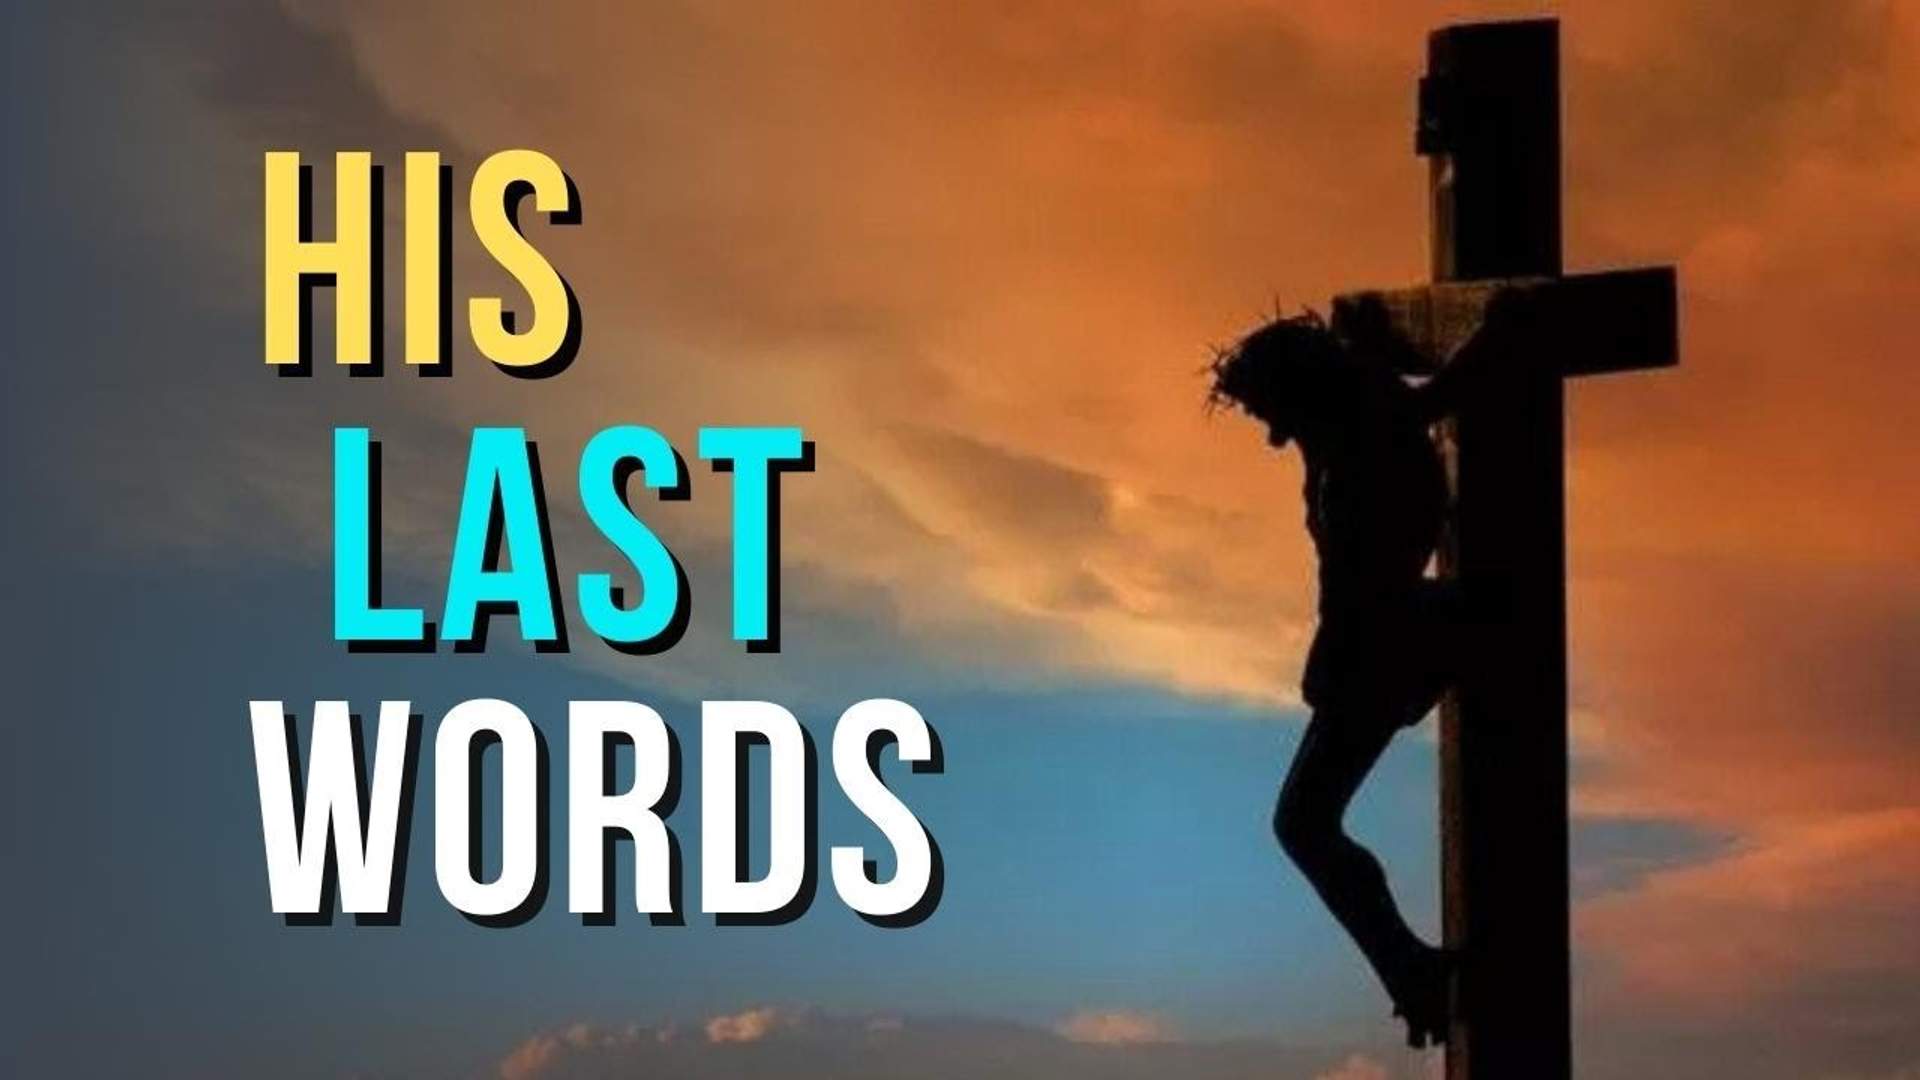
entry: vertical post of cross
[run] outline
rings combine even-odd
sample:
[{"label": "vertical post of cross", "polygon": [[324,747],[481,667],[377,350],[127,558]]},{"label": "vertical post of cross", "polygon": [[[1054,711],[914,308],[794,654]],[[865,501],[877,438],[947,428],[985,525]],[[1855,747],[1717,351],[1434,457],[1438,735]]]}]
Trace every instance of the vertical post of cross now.
[{"label": "vertical post of cross", "polygon": [[[1475,626],[1465,669],[1441,716],[1443,906],[1446,941],[1463,955],[1446,1073],[1449,1080],[1564,1079],[1571,1069],[1568,857],[1567,708],[1562,382],[1552,358],[1542,357],[1535,377],[1522,377],[1465,406],[1442,433],[1457,503],[1441,556],[1441,574],[1459,581]],[[1428,75],[1421,85],[1418,151],[1430,157],[1433,276],[1436,282],[1558,274],[1562,271],[1558,34],[1553,19],[1445,27],[1429,37]]]}]

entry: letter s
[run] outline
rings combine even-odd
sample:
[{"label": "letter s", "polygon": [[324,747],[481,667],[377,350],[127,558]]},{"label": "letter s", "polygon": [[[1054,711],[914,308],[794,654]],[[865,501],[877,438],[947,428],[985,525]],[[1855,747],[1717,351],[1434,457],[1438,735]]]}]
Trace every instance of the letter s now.
[{"label": "letter s", "polygon": [[883,731],[894,736],[902,761],[938,767],[934,737],[927,723],[911,705],[892,699],[872,699],[854,704],[841,716],[832,742],[835,776],[850,802],[877,826],[895,851],[897,868],[886,883],[868,878],[864,850],[857,846],[835,846],[831,852],[831,869],[836,890],[848,906],[870,920],[916,922],[930,913],[939,896],[940,865],[938,851],[926,829],[877,774],[877,763],[867,758],[871,737]]},{"label": "letter s", "polygon": [[[475,234],[490,255],[524,287],[534,309],[523,330],[514,331],[500,297],[473,297],[469,304],[469,327],[477,348],[494,363],[508,369],[534,369],[561,359],[575,338],[578,311],[565,280],[517,229],[514,214],[522,183],[531,187],[535,206],[557,224],[578,221],[575,194],[563,170],[549,156],[533,150],[518,149],[496,152],[477,168],[471,185],[470,212]],[[520,374],[547,373],[522,370]]]}]

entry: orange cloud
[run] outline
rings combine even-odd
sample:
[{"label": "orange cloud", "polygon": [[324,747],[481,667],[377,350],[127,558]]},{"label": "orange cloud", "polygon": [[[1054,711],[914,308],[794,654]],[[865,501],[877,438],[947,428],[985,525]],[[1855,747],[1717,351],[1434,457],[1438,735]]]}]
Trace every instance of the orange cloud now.
[{"label": "orange cloud", "polygon": [[779,1025],[793,1022],[793,1018],[772,1007],[757,1007],[734,1014],[713,1016],[706,1023],[704,1029],[708,1042],[717,1044],[726,1043],[747,1043],[756,1042],[764,1038]]},{"label": "orange cloud", "polygon": [[499,1063],[498,1072],[501,1080],[531,1080],[550,1075],[570,1057],[587,1053],[619,1052],[647,1042],[662,1044],[670,1042],[674,1036],[674,1028],[645,1029],[635,1024],[616,1029],[603,1029],[582,1021],[557,1031],[537,1033],[514,1047]]},{"label": "orange cloud", "polygon": [[1172,1042],[1177,1037],[1165,1021],[1155,1015],[1125,1010],[1088,1010],[1075,1013],[1055,1025],[1055,1032],[1071,1042],[1109,1046],[1122,1046]]},{"label": "orange cloud", "polygon": [[1389,1074],[1387,1069],[1378,1062],[1364,1055],[1352,1054],[1340,1064],[1316,1077],[1316,1080],[1388,1080]]},{"label": "orange cloud", "polygon": [[[775,1019],[750,1040],[676,1040],[665,1036],[674,1028],[633,1025],[612,1029],[583,1024],[530,1036],[511,1049],[498,1065],[502,1080],[534,1080],[618,1076],[730,1077],[771,1075],[838,1080],[887,1080],[911,1075],[950,1080],[991,1075],[1048,1077],[1063,1080],[1137,1080],[1176,1075],[1206,1080],[1261,1076],[1353,1080],[1390,1075],[1385,1071],[1367,1072],[1380,1058],[1337,1047],[1304,1047],[1267,1039],[1183,1040],[1174,1038],[1162,1021],[1148,1015],[1122,1011],[1087,1011],[1050,1030],[1012,1021],[952,1015],[903,1017],[889,1014],[836,1014],[804,1010],[805,1024]],[[714,1019],[737,1020],[772,1011],[752,1009]],[[1320,1065],[1328,1060],[1345,1062],[1330,1075]],[[788,1021],[803,1014],[780,1013]]]},{"label": "orange cloud", "polygon": [[[1737,853],[1702,864],[1657,872],[1638,890],[1597,899],[1582,908],[1577,928],[1584,943],[1600,948],[1607,964],[1604,991],[1645,1004],[1648,995],[1734,1015],[1751,1008],[1754,1002],[1792,994],[1798,986],[1826,984],[1843,977],[1897,988],[1920,964],[1920,938],[1912,933],[1913,882],[1920,881],[1920,808],[1837,816],[1755,839]],[[1879,1004],[1881,1010],[1901,1010],[1911,1003],[1897,997]]]}]

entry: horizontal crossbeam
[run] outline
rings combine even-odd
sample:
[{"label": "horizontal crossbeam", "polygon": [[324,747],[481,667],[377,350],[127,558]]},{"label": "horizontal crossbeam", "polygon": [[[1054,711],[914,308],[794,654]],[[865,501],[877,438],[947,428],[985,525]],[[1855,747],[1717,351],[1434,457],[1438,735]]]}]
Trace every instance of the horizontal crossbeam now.
[{"label": "horizontal crossbeam", "polygon": [[1492,300],[1504,290],[1523,290],[1536,295],[1541,307],[1535,321],[1549,337],[1537,344],[1540,354],[1554,358],[1567,377],[1675,366],[1678,360],[1676,279],[1673,267],[1654,267],[1571,275],[1448,282],[1396,290],[1375,290],[1343,294],[1333,301],[1333,319],[1336,330],[1362,317],[1364,308],[1383,307],[1389,329],[1412,345],[1427,365],[1408,374],[1427,374],[1436,369],[1478,329]]}]

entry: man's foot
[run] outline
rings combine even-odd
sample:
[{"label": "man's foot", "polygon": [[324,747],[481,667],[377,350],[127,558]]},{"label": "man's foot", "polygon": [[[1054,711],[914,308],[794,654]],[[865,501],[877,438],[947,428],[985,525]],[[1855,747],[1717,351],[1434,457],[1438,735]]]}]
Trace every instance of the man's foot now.
[{"label": "man's foot", "polygon": [[1407,1026],[1408,1046],[1418,1049],[1446,1043],[1451,1020],[1450,987],[1453,955],[1443,950],[1424,946],[1388,989],[1394,1004],[1393,1015],[1404,1020]]}]

